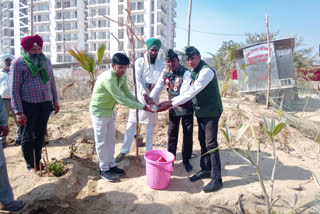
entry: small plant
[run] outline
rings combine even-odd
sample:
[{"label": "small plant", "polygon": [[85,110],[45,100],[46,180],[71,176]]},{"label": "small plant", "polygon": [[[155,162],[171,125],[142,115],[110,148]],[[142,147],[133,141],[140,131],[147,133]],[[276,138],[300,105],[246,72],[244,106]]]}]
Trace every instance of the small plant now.
[{"label": "small plant", "polygon": [[[247,145],[247,151],[241,149],[237,150],[231,145],[231,135],[228,124],[225,124],[225,130],[221,129],[226,140],[227,144],[227,148],[229,149],[238,156],[245,161],[252,165],[256,170],[260,186],[264,195],[264,199],[267,205],[267,213],[270,214],[272,213],[272,208],[275,203],[279,198],[274,199],[273,194],[275,175],[278,157],[276,155],[275,145],[274,141],[274,137],[284,128],[285,124],[284,122],[279,122],[276,126],[274,118],[270,121],[265,115],[263,123],[261,120],[258,125],[262,128],[269,138],[271,142],[273,150],[273,158],[274,162],[271,176],[269,186],[270,184],[269,193],[268,193],[266,188],[261,170],[260,159],[260,147],[262,140],[256,138],[256,135],[253,126],[249,124],[245,124],[241,126],[237,133],[235,140],[238,141],[243,135],[250,126],[251,132],[253,137],[257,143],[257,158],[256,163],[253,159],[251,155],[251,148],[252,148],[250,144]],[[221,148],[215,148],[202,155],[205,155]]]},{"label": "small plant", "polygon": [[84,70],[87,71],[90,77],[90,83],[91,91],[92,93],[93,89],[96,79],[96,65],[101,65],[102,63],[103,57],[105,50],[105,45],[103,45],[99,47],[97,51],[97,60],[95,60],[95,58],[89,54],[83,51],[80,51],[76,49],[71,49],[68,51],[70,55],[74,57],[81,65]]},{"label": "small plant", "polygon": [[77,149],[74,141],[69,147],[70,152],[69,155],[70,153],[69,157],[72,158],[75,156],[75,153]]},{"label": "small plant", "polygon": [[55,161],[49,163],[48,166],[49,171],[55,176],[58,177],[62,176],[64,171],[64,165],[63,160],[57,161],[59,160],[55,160]]}]

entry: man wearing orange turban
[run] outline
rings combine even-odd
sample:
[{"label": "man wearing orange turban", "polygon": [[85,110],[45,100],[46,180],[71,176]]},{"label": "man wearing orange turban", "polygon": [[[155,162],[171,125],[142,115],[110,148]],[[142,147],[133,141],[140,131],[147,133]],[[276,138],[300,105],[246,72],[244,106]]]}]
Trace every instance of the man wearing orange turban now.
[{"label": "man wearing orange turban", "polygon": [[[21,126],[21,144],[22,150],[27,166],[28,170],[34,169],[38,170],[42,167],[40,163],[42,147],[44,143],[44,137],[50,113],[54,110],[55,114],[59,112],[59,107],[54,77],[50,60],[42,53],[43,39],[38,35],[24,37],[21,41],[21,45],[23,48],[22,56],[13,61],[10,70],[10,86],[11,104],[16,114],[17,121]],[[33,166],[35,162],[37,166]],[[34,158],[34,152],[36,161]]]}]

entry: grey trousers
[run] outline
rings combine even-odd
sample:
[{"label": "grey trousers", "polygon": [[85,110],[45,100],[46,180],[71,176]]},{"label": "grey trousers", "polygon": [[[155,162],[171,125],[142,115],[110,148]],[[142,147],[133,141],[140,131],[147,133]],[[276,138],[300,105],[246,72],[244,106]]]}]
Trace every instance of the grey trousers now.
[{"label": "grey trousers", "polygon": [[[21,143],[21,126],[17,123],[15,114],[11,105],[11,100],[9,99],[3,99],[4,104],[8,114],[9,117],[10,113],[13,117],[15,121],[16,125],[16,141],[20,141]],[[5,143],[6,141],[6,137],[0,137],[0,143]]]},{"label": "grey trousers", "polygon": [[8,204],[14,200],[13,193],[9,180],[7,171],[6,162],[3,150],[3,147],[1,143],[0,144],[0,202],[3,206],[4,205]]}]

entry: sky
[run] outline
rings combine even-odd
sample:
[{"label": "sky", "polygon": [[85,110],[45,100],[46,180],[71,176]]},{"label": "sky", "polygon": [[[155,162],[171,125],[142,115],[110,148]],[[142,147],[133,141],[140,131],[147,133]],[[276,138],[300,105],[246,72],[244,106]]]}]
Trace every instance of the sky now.
[{"label": "sky", "polygon": [[[268,10],[269,20],[269,32],[280,32],[276,39],[282,39],[295,36],[303,37],[304,41],[304,48],[314,47],[314,54],[318,54],[320,39],[320,20],[319,16],[320,4],[320,0],[223,0],[193,0],[192,3],[190,44],[198,48],[204,58],[210,56],[208,52],[215,54],[220,47],[223,41],[233,40],[237,42],[244,42],[246,37],[243,35],[247,32],[252,33],[257,33],[266,32],[266,9]],[[188,10],[189,0],[176,0],[177,4],[176,9],[176,36],[175,41],[177,50],[182,50],[187,44],[187,36]]]}]

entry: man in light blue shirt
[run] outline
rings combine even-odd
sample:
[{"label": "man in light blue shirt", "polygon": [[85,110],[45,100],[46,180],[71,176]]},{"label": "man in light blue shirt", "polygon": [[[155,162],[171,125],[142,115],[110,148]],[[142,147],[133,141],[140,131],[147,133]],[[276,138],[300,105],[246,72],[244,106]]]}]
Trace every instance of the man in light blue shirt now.
[{"label": "man in light blue shirt", "polygon": [[[8,176],[7,171],[6,162],[3,150],[2,144],[0,144],[0,210],[12,211],[16,211],[22,209],[24,205],[23,201],[18,201],[14,200],[13,195],[12,189],[10,185]],[[2,100],[0,96],[0,136],[6,136],[8,133],[8,116]]]},{"label": "man in light blue shirt", "polygon": [[[21,129],[20,125],[16,122],[16,118],[15,114],[11,105],[10,88],[10,77],[9,70],[11,63],[11,62],[14,58],[15,57],[11,54],[4,54],[0,56],[0,70],[1,68],[0,75],[0,96],[1,96],[8,115],[12,115],[16,123],[16,140],[15,145],[19,146],[21,143]],[[0,137],[0,141],[4,147],[6,143],[6,137],[4,136]]]}]

